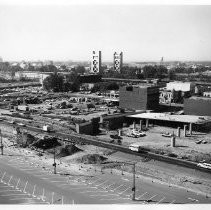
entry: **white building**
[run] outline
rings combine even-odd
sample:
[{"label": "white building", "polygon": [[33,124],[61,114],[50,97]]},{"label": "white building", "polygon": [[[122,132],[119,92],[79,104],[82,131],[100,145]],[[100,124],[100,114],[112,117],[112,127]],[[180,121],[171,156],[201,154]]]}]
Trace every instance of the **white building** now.
[{"label": "white building", "polygon": [[211,92],[204,92],[203,95],[205,97],[211,97]]},{"label": "white building", "polygon": [[167,83],[166,89],[168,90],[172,90],[186,92],[194,92],[195,84],[191,82],[186,82],[174,81],[176,82],[171,82]]},{"label": "white building", "polygon": [[18,71],[20,72],[15,72],[15,77],[16,79],[25,78],[33,79],[37,80],[35,79],[39,80],[40,83],[43,84],[44,79],[50,75],[51,74],[53,73],[51,72],[46,72],[30,71]]}]

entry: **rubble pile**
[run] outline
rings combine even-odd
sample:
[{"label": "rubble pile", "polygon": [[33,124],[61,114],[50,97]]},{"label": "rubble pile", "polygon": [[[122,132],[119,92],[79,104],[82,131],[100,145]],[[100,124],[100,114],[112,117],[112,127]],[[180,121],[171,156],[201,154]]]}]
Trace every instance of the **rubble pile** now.
[{"label": "rubble pile", "polygon": [[99,155],[100,154],[88,154],[86,155],[85,155],[78,159],[77,161],[82,163],[89,164],[100,164],[102,163],[106,160],[108,159],[104,157]]}]

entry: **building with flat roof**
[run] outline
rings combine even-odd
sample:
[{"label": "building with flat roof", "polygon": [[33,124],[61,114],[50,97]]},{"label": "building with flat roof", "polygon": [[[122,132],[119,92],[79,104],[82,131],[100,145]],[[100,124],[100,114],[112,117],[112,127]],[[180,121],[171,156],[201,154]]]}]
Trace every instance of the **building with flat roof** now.
[{"label": "building with flat roof", "polygon": [[166,88],[168,90],[172,90],[186,92],[194,92],[195,84],[191,82],[185,82],[177,81],[173,81],[175,82],[171,82],[167,83]]},{"label": "building with flat roof", "polygon": [[193,97],[185,99],[184,102],[184,113],[190,115],[210,116],[211,116],[211,98],[209,97],[199,97],[193,96]]},{"label": "building with flat roof", "polygon": [[211,97],[211,92],[204,92],[203,95],[205,97]]},{"label": "building with flat roof", "polygon": [[101,51],[93,51],[92,53],[91,68],[90,72],[93,73],[97,74],[101,73],[101,68],[102,70],[101,65]]},{"label": "building with flat roof", "polygon": [[192,135],[192,130],[200,130],[204,129],[209,130],[211,129],[211,117],[207,116],[187,115],[175,115],[164,113],[142,113],[138,114],[128,115],[127,118],[128,118],[134,122],[140,122],[140,124],[143,124],[144,121],[146,125],[146,128],[148,128],[150,123],[164,126],[171,127],[183,128],[183,125],[185,130],[187,129],[187,126],[189,126],[190,135],[191,133]]},{"label": "building with flat roof", "polygon": [[157,110],[159,107],[159,90],[158,86],[154,86],[146,84],[144,85],[138,85],[126,86],[120,87],[119,92],[120,107],[123,108],[134,110]]}]

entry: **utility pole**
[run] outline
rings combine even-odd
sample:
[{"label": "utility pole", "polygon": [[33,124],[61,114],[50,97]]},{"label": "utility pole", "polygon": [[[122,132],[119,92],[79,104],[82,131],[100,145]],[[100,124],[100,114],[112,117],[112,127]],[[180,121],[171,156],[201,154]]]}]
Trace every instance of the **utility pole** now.
[{"label": "utility pole", "polygon": [[0,133],[1,143],[1,147],[0,145],[1,149],[1,155],[3,155],[3,149],[4,145],[3,147],[2,134],[1,130],[0,128]]},{"label": "utility pole", "polygon": [[55,158],[56,153],[55,155],[55,148],[56,150],[55,145],[54,143],[54,164],[53,162],[54,170],[54,174],[56,174],[56,162],[55,160],[56,156]]}]

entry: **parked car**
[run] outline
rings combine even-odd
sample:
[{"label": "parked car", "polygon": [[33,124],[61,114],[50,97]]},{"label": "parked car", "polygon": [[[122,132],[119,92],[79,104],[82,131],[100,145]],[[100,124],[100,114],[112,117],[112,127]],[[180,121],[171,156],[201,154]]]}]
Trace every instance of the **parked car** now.
[{"label": "parked car", "polygon": [[173,135],[171,133],[168,132],[160,134],[165,137],[172,137]]},{"label": "parked car", "polygon": [[129,137],[138,138],[138,136],[133,134],[132,132],[129,132],[125,135]]},{"label": "parked car", "polygon": [[144,132],[133,129],[134,130],[129,131],[126,135],[129,137],[137,138],[140,137],[146,136],[146,133]]},{"label": "parked car", "polygon": [[133,134],[138,135],[140,137],[146,136],[146,133],[141,131],[136,130],[132,130]]}]

